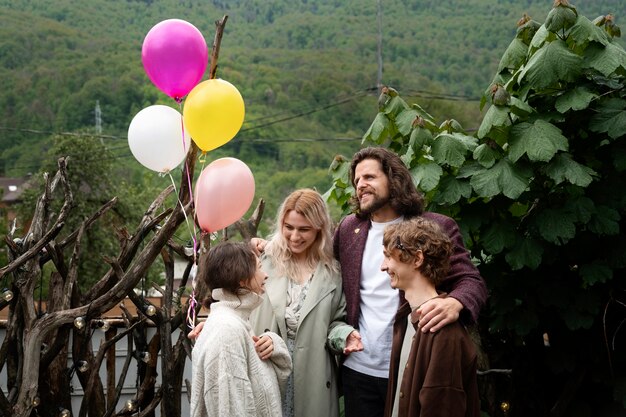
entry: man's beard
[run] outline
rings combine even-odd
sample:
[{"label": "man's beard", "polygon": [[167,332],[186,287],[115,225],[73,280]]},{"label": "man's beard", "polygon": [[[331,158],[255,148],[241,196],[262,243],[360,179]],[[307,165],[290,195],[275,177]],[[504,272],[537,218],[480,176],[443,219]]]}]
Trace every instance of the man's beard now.
[{"label": "man's beard", "polygon": [[388,197],[384,198],[380,198],[372,194],[373,198],[368,207],[364,207],[359,201],[359,211],[363,214],[369,215],[389,204],[390,198]]}]

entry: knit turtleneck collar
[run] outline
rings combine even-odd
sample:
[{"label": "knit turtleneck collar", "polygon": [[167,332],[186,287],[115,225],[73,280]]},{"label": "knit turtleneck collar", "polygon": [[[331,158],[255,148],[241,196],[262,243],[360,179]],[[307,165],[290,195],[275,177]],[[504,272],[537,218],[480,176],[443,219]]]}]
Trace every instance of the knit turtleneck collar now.
[{"label": "knit turtleneck collar", "polygon": [[246,291],[241,294],[237,295],[219,288],[212,291],[212,299],[219,301],[210,305],[212,311],[218,310],[221,308],[227,308],[233,310],[238,316],[247,321],[252,311],[262,303],[263,299],[261,296],[251,291]]}]

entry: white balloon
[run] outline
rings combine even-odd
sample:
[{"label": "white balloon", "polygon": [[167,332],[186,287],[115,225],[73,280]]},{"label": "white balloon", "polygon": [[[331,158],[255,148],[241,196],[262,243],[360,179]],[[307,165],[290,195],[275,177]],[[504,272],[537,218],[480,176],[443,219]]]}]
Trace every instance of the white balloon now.
[{"label": "white balloon", "polygon": [[184,160],[191,143],[190,135],[185,130],[183,139],[183,130],[182,115],[176,109],[163,105],[153,105],[143,109],[137,113],[131,122],[128,131],[128,138],[130,150],[139,163],[156,172],[165,173],[175,168]]}]

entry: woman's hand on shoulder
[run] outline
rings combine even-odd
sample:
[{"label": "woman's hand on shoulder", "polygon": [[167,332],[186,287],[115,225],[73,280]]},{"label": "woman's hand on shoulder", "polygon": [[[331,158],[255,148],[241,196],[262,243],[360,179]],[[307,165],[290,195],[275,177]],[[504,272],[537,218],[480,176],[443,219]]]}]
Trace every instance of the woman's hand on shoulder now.
[{"label": "woman's hand on shoulder", "polygon": [[258,257],[259,256],[264,252],[264,251],[267,244],[267,241],[261,238],[255,237],[250,239],[250,245]]}]

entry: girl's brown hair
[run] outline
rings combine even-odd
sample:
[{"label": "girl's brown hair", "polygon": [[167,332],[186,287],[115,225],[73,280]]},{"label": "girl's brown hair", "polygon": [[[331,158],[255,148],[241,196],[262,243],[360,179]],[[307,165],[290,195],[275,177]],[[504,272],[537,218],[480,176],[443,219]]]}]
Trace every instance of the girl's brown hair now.
[{"label": "girl's brown hair", "polygon": [[247,244],[235,242],[223,242],[211,248],[207,256],[206,264],[207,268],[206,279],[206,284],[208,288],[208,297],[202,302],[206,308],[213,302],[211,295],[212,290],[220,288],[233,294],[238,295],[248,288],[242,286],[241,283],[248,283],[255,273],[257,265],[256,264],[257,258],[251,247]]}]

